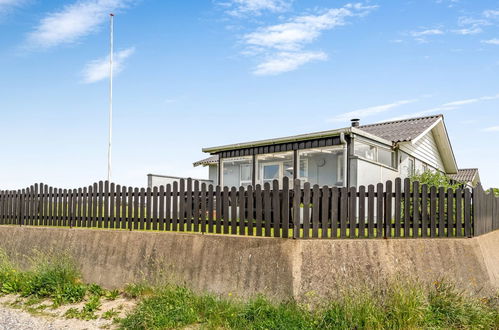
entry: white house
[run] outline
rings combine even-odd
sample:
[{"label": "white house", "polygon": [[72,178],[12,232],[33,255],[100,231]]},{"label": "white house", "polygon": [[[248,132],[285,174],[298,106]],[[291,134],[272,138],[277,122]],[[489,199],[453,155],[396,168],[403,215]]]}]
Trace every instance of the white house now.
[{"label": "white house", "polygon": [[[208,158],[195,162],[193,166],[206,166],[209,170],[209,179],[215,183],[225,186],[243,186],[253,184],[262,184],[276,180],[282,181],[282,177],[297,178],[315,184],[331,186],[356,186],[374,184],[399,177],[404,178],[409,177],[415,173],[427,170],[438,171],[454,177],[457,181],[464,172],[459,171],[446,128],[443,115],[437,115],[364,125],[360,125],[359,120],[354,118],[350,127],[306,134],[206,148],[202,151],[212,155]],[[474,181],[478,177],[477,172]]]}]

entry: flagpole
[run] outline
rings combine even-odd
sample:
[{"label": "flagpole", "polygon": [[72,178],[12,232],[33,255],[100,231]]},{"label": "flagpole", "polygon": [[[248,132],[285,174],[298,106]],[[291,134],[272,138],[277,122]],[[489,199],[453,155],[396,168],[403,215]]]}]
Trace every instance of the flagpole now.
[{"label": "flagpole", "polygon": [[114,23],[113,21],[114,15],[112,12],[110,15],[110,53],[109,60],[110,58],[109,69],[109,125],[108,148],[108,172],[107,177],[108,181],[111,181],[112,169],[112,123],[113,101],[113,43]]}]

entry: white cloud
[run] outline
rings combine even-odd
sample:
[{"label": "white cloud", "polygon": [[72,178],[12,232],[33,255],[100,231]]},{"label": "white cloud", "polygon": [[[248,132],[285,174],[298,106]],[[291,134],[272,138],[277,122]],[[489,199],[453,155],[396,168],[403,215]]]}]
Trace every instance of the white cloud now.
[{"label": "white cloud", "polygon": [[410,32],[411,36],[416,37],[420,37],[434,35],[441,35],[445,32],[440,29],[425,29],[423,30]]},{"label": "white cloud", "polygon": [[68,43],[72,43],[85,36],[95,31],[100,25],[104,23],[111,12],[128,7],[132,0],[81,0],[65,6],[59,11],[51,13],[42,18],[38,26],[28,36],[28,43],[31,47],[40,48],[46,48]]},{"label": "white cloud", "polygon": [[0,0],[0,14],[6,13],[6,12],[15,7],[17,7],[25,3],[27,1],[25,0]]},{"label": "white cloud", "polygon": [[327,60],[327,55],[323,52],[283,52],[274,54],[263,62],[258,65],[254,71],[254,74],[259,75],[275,75],[286,72],[292,71],[305,64],[312,61],[323,60]]},{"label": "white cloud", "polygon": [[499,126],[494,126],[490,127],[483,129],[483,131],[488,132],[498,132],[499,130]]},{"label": "white cloud", "polygon": [[348,4],[340,8],[335,8],[329,9],[320,14],[315,15],[311,14],[299,16],[289,20],[285,23],[264,27],[246,35],[242,38],[247,47],[246,52],[255,55],[263,55],[264,61],[256,67],[253,72],[260,75],[269,74],[276,74],[293,70],[306,63],[316,60],[324,60],[328,57],[324,52],[318,51],[308,51],[304,50],[305,45],[313,42],[325,31],[347,24],[347,18],[365,16],[378,6],[366,6],[357,3],[355,4]]},{"label": "white cloud", "polygon": [[465,35],[479,34],[479,33],[483,32],[482,28],[478,27],[474,27],[470,28],[465,28],[461,29],[453,30],[453,32],[458,34]]},{"label": "white cloud", "polygon": [[340,8],[329,9],[323,15],[305,15],[297,17],[286,23],[266,27],[244,36],[245,43],[251,46],[267,48],[273,48],[281,50],[294,50],[301,49],[304,45],[313,41],[318,38],[323,30],[329,30],[346,24],[346,18],[348,17],[364,15],[376,7],[372,6],[364,6],[357,4],[350,4]]},{"label": "white cloud", "polygon": [[499,18],[499,10],[486,10],[483,12],[483,16],[487,18]]},{"label": "white cloud", "polygon": [[416,99],[409,100],[402,100],[387,104],[369,107],[356,110],[341,114],[328,120],[334,122],[338,122],[347,121],[353,118],[363,118],[367,117],[381,113],[386,112],[394,108],[399,107],[403,105],[413,103],[419,101]]},{"label": "white cloud", "polygon": [[249,15],[261,15],[265,11],[276,13],[281,12],[287,11],[291,6],[292,1],[280,0],[231,0],[231,1],[220,3],[219,4],[227,8],[226,12],[230,15],[238,17]]},{"label": "white cloud", "polygon": [[[100,81],[109,78],[109,56],[106,57],[96,60],[90,61],[85,67],[82,73],[84,83],[92,83]],[[120,51],[114,54],[113,59],[113,74],[117,74],[123,70],[124,62],[126,59],[134,53],[135,49],[132,47],[127,49]]]},{"label": "white cloud", "polygon": [[499,39],[497,38],[493,38],[495,39],[483,40],[481,41],[482,43],[494,45],[499,45]]},{"label": "white cloud", "polygon": [[413,117],[417,117],[447,112],[457,110],[466,105],[473,104],[485,101],[495,100],[499,99],[499,94],[489,96],[484,96],[475,98],[459,100],[448,102],[436,107],[414,113],[400,116],[395,118],[391,118],[391,120],[395,120]]}]

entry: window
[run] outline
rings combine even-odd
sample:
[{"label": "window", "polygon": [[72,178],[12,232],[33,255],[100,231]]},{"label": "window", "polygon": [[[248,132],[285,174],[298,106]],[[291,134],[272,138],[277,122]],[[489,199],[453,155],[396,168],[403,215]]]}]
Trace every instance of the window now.
[{"label": "window", "polygon": [[240,185],[243,186],[251,185],[252,183],[252,164],[240,164]]},{"label": "window", "polygon": [[355,145],[354,150],[355,154],[363,158],[370,160],[377,161],[377,151],[375,146],[359,142],[355,142]]},{"label": "window", "polygon": [[415,160],[413,158],[409,158],[408,161],[408,177],[410,177],[414,175],[415,173]]},{"label": "window", "polygon": [[222,158],[221,162],[222,164],[222,172],[221,185],[231,187],[235,187],[251,185],[252,181],[252,167],[253,162],[251,155],[246,157]]},{"label": "window", "polygon": [[362,158],[380,163],[387,166],[395,168],[397,167],[396,156],[395,152],[393,150],[373,145],[359,141],[355,141],[354,148],[354,154]]},{"label": "window", "polygon": [[344,186],[344,170],[343,153],[344,151],[342,147],[326,147],[324,148],[317,148],[300,150],[298,153],[300,168],[299,177],[302,182],[309,182],[313,185],[314,184],[332,186]]},{"label": "window", "polygon": [[278,180],[279,184],[282,185],[282,177],[288,177],[292,182],[294,170],[293,165],[293,152],[281,152],[283,153],[260,154],[256,156],[257,168],[257,183],[263,184],[268,183],[272,184],[273,180]]}]

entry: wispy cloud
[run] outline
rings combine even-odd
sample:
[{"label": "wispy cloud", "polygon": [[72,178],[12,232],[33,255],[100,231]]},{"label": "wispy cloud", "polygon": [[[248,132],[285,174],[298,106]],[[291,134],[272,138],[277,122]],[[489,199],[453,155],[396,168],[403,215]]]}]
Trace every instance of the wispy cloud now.
[{"label": "wispy cloud", "polygon": [[492,127],[488,127],[484,129],[483,130],[483,131],[488,132],[499,132],[499,126],[490,126]]},{"label": "wispy cloud", "polygon": [[434,35],[441,35],[445,32],[440,29],[423,29],[425,30],[413,31],[409,33],[414,37],[418,37]]},{"label": "wispy cloud", "polygon": [[312,61],[322,60],[326,60],[328,57],[326,53],[318,51],[320,52],[282,52],[273,54],[263,62],[258,65],[254,70],[254,74],[259,75],[274,75],[294,70],[300,66]]},{"label": "wispy cloud", "polygon": [[[84,83],[92,83],[100,81],[109,78],[109,56],[103,58],[91,61],[85,67],[82,73]],[[123,70],[125,60],[133,54],[136,49],[132,47],[118,52],[113,56],[113,74],[117,74]]]},{"label": "wispy cloud", "polygon": [[27,0],[0,0],[0,15],[3,14],[4,14],[13,8],[23,5],[26,1]]},{"label": "wispy cloud", "polygon": [[375,106],[360,109],[348,112],[341,114],[329,119],[328,121],[333,122],[340,122],[347,121],[353,118],[363,118],[367,117],[386,112],[395,108],[408,104],[413,103],[419,101],[416,99],[412,99],[410,100],[402,100],[391,103]]},{"label": "wispy cloud", "polygon": [[[347,24],[347,18],[365,16],[377,6],[366,6],[358,4],[348,4],[343,7],[329,9],[320,14],[315,15],[311,14],[299,16],[292,19],[285,23],[264,27],[247,34],[242,38],[247,47],[246,52],[254,54],[263,55],[264,60],[254,71],[255,74],[276,74],[293,70],[304,64],[313,60],[323,60],[327,57],[325,53],[320,51],[304,51],[305,46],[313,42],[320,37],[323,31],[330,30]],[[279,63],[279,59],[284,59],[285,63]]]},{"label": "wispy cloud", "polygon": [[483,16],[487,18],[499,18],[499,10],[486,10],[483,12]]},{"label": "wispy cloud", "polygon": [[399,116],[395,118],[390,118],[393,120],[408,118],[413,117],[426,116],[426,115],[442,113],[453,111],[462,108],[463,106],[491,100],[499,100],[499,94],[495,95],[478,97],[476,98],[465,99],[448,102],[432,108],[414,113]]},{"label": "wispy cloud", "polygon": [[493,38],[495,39],[483,40],[481,41],[482,43],[494,45],[499,45],[499,39],[497,38]]},{"label": "wispy cloud", "polygon": [[229,0],[231,1],[219,2],[219,6],[220,5],[226,8],[226,13],[232,16],[239,17],[250,15],[260,15],[264,12],[278,13],[283,12],[289,10],[291,6],[292,0]]},{"label": "wispy cloud", "polygon": [[415,41],[422,43],[427,43],[428,41],[427,37],[441,35],[445,34],[445,31],[439,28],[425,28],[421,29],[412,31],[409,32],[409,35],[414,38]]},{"label": "wispy cloud", "polygon": [[42,19],[38,25],[28,36],[27,41],[29,47],[36,48],[47,48],[57,46],[63,44],[73,43],[95,31],[101,25],[106,21],[107,15],[112,12],[128,7],[134,0],[81,0],[72,4],[64,6],[61,10],[50,13]]}]

